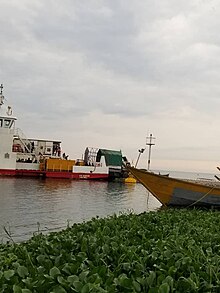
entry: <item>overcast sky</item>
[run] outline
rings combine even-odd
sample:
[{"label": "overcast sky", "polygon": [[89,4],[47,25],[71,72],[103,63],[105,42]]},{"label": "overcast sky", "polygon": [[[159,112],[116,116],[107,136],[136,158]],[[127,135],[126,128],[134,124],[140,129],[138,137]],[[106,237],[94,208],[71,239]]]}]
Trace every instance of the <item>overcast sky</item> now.
[{"label": "overcast sky", "polygon": [[[86,146],[119,150],[132,162],[136,162],[139,148],[146,148],[146,138],[151,132],[155,138],[156,145],[152,147],[151,169],[215,172],[220,162],[220,35],[220,2],[216,0],[123,0],[86,0],[0,0],[0,83],[4,83],[4,95],[12,106],[18,119],[17,124],[29,138],[56,139],[62,141],[63,151],[73,158],[81,158]],[[148,148],[141,157],[139,167],[147,167]]]}]

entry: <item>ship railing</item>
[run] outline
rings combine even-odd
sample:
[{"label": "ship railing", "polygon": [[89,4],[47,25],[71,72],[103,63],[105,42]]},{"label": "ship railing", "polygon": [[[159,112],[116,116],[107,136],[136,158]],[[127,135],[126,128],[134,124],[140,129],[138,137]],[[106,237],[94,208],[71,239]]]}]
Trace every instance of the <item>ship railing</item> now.
[{"label": "ship railing", "polygon": [[23,147],[26,152],[31,153],[31,143],[26,137],[22,130],[20,128],[16,128],[15,131],[14,136],[18,138],[20,141]]}]

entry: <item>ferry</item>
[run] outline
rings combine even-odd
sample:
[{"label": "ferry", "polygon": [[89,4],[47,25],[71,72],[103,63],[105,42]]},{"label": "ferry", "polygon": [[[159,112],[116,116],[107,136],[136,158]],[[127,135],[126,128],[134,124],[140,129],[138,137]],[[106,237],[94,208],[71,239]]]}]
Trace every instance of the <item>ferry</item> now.
[{"label": "ferry", "polygon": [[122,176],[122,155],[121,151],[110,150],[87,147],[85,151],[83,159],[71,160],[66,154],[61,152],[61,141],[57,140],[49,140],[29,138],[26,137],[21,129],[15,127],[17,118],[13,114],[12,107],[5,104],[6,99],[3,94],[3,86],[1,83],[0,90],[0,176],[30,176],[48,178],[62,178],[88,180],[114,180],[114,179]]}]

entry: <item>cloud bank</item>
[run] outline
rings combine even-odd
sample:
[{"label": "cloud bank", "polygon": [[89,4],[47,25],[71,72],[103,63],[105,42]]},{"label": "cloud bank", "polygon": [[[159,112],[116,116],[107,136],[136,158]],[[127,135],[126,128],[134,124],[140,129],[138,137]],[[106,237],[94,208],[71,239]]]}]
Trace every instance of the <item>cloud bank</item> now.
[{"label": "cloud bank", "polygon": [[[152,169],[175,169],[213,171],[218,164],[218,154],[220,146],[220,141],[218,133],[220,97],[220,38],[218,30],[220,23],[220,5],[218,1],[199,0],[185,1],[163,0],[156,2],[152,0],[129,1],[101,0],[83,1],[3,0],[1,4],[0,19],[1,52],[0,57],[0,82],[4,84],[4,94],[13,107],[18,119],[17,125],[30,137],[57,139],[63,140],[63,150],[73,158],[80,157],[86,146],[120,149],[131,161],[135,161],[140,147],[145,147],[146,138],[151,132],[156,138],[156,144],[153,148],[152,157]],[[147,152],[145,152],[140,162],[140,166],[146,166]]]}]

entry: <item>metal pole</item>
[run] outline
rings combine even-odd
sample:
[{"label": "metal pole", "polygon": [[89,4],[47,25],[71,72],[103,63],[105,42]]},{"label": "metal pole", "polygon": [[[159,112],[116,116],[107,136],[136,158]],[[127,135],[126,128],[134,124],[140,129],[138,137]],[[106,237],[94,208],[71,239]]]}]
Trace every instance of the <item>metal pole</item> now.
[{"label": "metal pole", "polygon": [[148,160],[148,164],[147,169],[149,172],[150,168],[150,164],[151,160],[150,162],[151,154],[151,149],[152,145],[154,145],[156,144],[152,141],[156,138],[152,136],[152,135],[151,133],[149,137],[147,137],[147,140],[146,145],[150,146],[149,147]]},{"label": "metal pole", "polygon": [[144,151],[146,149],[141,148],[143,149],[140,149],[138,150],[139,154],[136,162],[135,167],[136,168],[140,158],[140,156]]},{"label": "metal pole", "polygon": [[147,169],[149,172],[150,167],[150,163],[151,149],[151,143],[149,146],[148,162],[148,166]]}]

